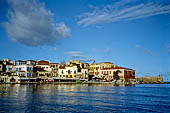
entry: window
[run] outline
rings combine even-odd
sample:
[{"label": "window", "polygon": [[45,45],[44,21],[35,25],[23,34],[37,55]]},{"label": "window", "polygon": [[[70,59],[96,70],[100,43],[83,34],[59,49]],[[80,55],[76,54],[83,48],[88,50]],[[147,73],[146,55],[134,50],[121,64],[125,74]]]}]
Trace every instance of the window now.
[{"label": "window", "polygon": [[81,68],[78,68],[78,72],[81,72]]},{"label": "window", "polygon": [[76,71],[74,71],[74,74],[76,74]]},{"label": "window", "polygon": [[28,72],[29,71],[33,70],[32,67],[27,67]]},{"label": "window", "polygon": [[84,68],[84,64],[82,64],[82,68]]},{"label": "window", "polygon": [[64,74],[63,69],[61,73]]},{"label": "window", "polygon": [[32,73],[27,73],[27,76],[32,76]]},{"label": "window", "polygon": [[68,70],[68,74],[71,74],[71,72],[72,71]]}]

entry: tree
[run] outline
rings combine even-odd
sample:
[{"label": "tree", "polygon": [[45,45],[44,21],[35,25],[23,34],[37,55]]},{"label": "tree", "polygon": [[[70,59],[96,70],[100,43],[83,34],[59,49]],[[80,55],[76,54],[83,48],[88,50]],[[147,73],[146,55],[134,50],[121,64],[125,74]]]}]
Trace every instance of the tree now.
[{"label": "tree", "polygon": [[116,81],[120,79],[119,74],[120,73],[122,72],[119,70],[115,71],[113,73],[114,80],[116,80]]}]

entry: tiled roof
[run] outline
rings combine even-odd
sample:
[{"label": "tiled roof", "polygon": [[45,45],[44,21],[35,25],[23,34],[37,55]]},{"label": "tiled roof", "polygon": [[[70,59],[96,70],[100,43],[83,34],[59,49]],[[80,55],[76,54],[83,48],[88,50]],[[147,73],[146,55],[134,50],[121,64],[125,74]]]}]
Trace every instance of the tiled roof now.
[{"label": "tiled roof", "polygon": [[114,64],[112,62],[103,62],[101,63],[105,63]]},{"label": "tiled roof", "polygon": [[20,72],[26,72],[24,71],[17,71]]},{"label": "tiled roof", "polygon": [[59,69],[67,69],[64,67],[59,67]]},{"label": "tiled roof", "polygon": [[110,68],[105,68],[100,70],[104,70],[117,69],[122,69],[133,70],[133,69],[122,67],[114,67]]},{"label": "tiled roof", "polygon": [[38,65],[49,65],[49,61],[43,60],[39,61],[38,60]]}]

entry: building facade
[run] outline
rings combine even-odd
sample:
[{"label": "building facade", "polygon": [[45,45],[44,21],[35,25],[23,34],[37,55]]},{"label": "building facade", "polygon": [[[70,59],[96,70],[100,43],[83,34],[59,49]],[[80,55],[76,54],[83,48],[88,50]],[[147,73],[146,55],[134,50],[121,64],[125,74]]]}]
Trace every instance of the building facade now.
[{"label": "building facade", "polygon": [[127,68],[121,67],[114,67],[110,68],[105,68],[101,69],[100,73],[100,77],[105,80],[109,81],[113,81],[115,79],[114,76],[113,77],[115,71],[119,71],[118,76],[119,74],[119,79],[123,81],[134,80],[135,80],[135,70]]},{"label": "building facade", "polygon": [[76,80],[85,81],[89,81],[95,79],[93,78],[97,78],[100,80],[107,81],[111,81],[115,80],[114,76],[114,72],[119,71],[118,75],[120,80],[124,81],[135,80],[135,70],[118,66],[116,66],[112,63],[110,62],[94,63],[90,64],[78,61],[79,60],[70,60],[69,62],[61,64],[57,63],[50,63],[49,61],[45,60],[41,60],[37,61],[33,60],[29,60],[25,61],[21,60],[11,61],[9,59],[5,59],[5,60],[0,61],[0,82],[22,82],[43,81],[63,81],[71,80],[75,81]]}]

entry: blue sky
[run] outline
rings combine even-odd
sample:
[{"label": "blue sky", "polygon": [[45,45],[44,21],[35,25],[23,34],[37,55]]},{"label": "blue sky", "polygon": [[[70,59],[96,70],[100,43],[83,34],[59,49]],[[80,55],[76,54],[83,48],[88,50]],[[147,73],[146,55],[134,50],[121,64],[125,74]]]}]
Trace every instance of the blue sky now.
[{"label": "blue sky", "polygon": [[60,62],[63,60],[67,61],[72,58],[91,62],[94,60],[97,62],[109,61],[115,64],[135,69],[137,76],[151,75],[156,76],[160,74],[164,74],[168,75],[170,71],[170,0],[136,0],[134,3],[134,0],[54,0],[22,0],[24,1],[16,0],[0,0],[0,59],[9,58],[12,60],[23,59],[23,60],[32,59],[38,60],[42,59],[46,59],[52,62]]}]

